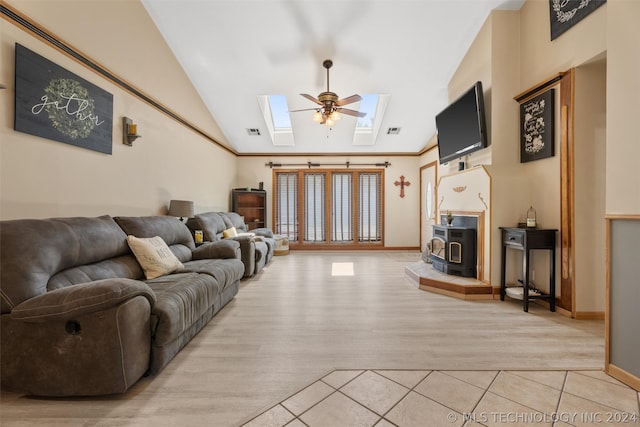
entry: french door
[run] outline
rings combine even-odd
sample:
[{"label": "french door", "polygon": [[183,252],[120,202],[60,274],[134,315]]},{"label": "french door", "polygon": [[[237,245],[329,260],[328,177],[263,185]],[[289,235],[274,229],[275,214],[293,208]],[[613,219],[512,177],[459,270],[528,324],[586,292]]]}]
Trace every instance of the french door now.
[{"label": "french door", "polygon": [[276,170],[274,174],[274,228],[276,233],[287,236],[292,246],[315,248],[326,246],[345,248],[354,247],[363,248],[383,245],[383,170],[377,170],[294,170]]}]

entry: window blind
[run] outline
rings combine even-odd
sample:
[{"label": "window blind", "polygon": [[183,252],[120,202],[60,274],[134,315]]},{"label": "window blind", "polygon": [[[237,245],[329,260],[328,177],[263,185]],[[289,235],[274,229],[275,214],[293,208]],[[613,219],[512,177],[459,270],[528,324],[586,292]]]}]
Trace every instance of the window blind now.
[{"label": "window blind", "polygon": [[298,172],[278,172],[276,175],[275,196],[276,200],[275,225],[276,233],[286,236],[291,241],[298,241]]},{"label": "window blind", "polygon": [[325,193],[326,177],[325,173],[304,173],[304,233],[303,240],[307,242],[322,242],[326,241],[325,226]]},{"label": "window blind", "polygon": [[332,194],[331,213],[332,217],[331,238],[332,242],[349,242],[353,241],[353,177],[352,173],[332,173]]},{"label": "window blind", "polygon": [[364,172],[359,174],[359,211],[358,234],[358,241],[362,242],[381,241],[382,237],[382,195],[381,174],[377,172]]}]

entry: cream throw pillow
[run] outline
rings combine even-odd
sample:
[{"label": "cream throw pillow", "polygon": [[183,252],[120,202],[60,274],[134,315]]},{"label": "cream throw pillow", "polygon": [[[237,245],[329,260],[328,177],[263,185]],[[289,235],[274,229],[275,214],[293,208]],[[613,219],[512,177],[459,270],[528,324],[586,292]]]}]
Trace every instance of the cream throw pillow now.
[{"label": "cream throw pillow", "polygon": [[237,231],[235,227],[231,227],[231,228],[224,230],[223,231],[223,238],[226,238],[235,237],[238,235]]},{"label": "cream throw pillow", "polygon": [[151,238],[140,238],[130,235],[127,238],[128,244],[145,273],[146,278],[150,280],[167,274],[185,267],[171,251],[162,238],[158,236]]}]

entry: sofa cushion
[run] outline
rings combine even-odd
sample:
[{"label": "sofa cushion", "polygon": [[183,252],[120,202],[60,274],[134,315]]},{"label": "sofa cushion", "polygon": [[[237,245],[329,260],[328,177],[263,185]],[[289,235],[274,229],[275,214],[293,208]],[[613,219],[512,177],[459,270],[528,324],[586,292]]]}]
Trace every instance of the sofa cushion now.
[{"label": "sofa cushion", "polygon": [[138,280],[143,279],[145,276],[141,267],[134,255],[130,254],[109,259],[92,264],[83,265],[64,270],[52,276],[50,279],[47,287],[49,291],[72,285],[80,284],[108,278],[124,278]]},{"label": "sofa cushion", "polygon": [[[1,300],[1,313],[9,313],[12,308],[28,299],[46,292],[49,288],[50,278],[60,272],[80,265],[91,264],[115,257],[130,254],[126,241],[126,236],[109,215],[95,218],[82,217],[72,218],[28,219],[5,221],[0,222],[0,252],[2,253],[0,271],[0,281],[2,285]],[[53,284],[52,288],[57,288],[60,284]]]},{"label": "sofa cushion", "polygon": [[221,234],[227,227],[222,217],[217,212],[208,212],[195,215],[195,217],[188,220],[187,223],[188,227],[193,231],[198,230],[203,230],[204,241],[215,241],[220,240]]},{"label": "sofa cushion", "polygon": [[244,217],[235,212],[220,212],[219,214],[223,219],[226,225],[226,228],[235,227],[239,231],[248,231],[247,227],[244,220]]},{"label": "sofa cushion", "polygon": [[130,235],[126,238],[130,247],[145,273],[146,279],[153,279],[173,272],[184,267],[183,265],[168,247],[161,237],[157,236],[150,238],[140,238]]},{"label": "sofa cushion", "polygon": [[184,271],[204,274],[214,277],[221,286],[221,292],[226,287],[241,279],[243,277],[245,269],[244,265],[240,259],[203,259],[201,260],[196,260],[184,263]]},{"label": "sofa cushion", "polygon": [[205,259],[217,259],[234,258],[241,259],[240,242],[235,239],[229,239],[214,242],[207,242],[195,249],[192,254],[192,260]]},{"label": "sofa cushion", "polygon": [[209,275],[193,273],[178,273],[159,277],[146,282],[156,295],[156,303],[152,310],[152,315],[156,317],[153,331],[154,339],[154,346],[161,346],[169,344],[178,338],[209,310],[219,298],[220,288],[216,279]]},{"label": "sofa cushion", "polygon": [[192,235],[186,225],[181,221],[174,217],[164,216],[147,216],[145,217],[114,217],[115,221],[127,235],[132,235],[141,238],[147,238],[160,236],[169,247],[176,257],[183,263],[190,260],[192,251],[196,248]]}]

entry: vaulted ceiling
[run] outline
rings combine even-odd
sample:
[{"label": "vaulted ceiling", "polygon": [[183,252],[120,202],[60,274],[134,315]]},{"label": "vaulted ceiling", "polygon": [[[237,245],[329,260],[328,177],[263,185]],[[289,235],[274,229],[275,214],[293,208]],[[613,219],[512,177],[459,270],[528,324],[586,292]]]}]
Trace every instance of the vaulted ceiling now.
[{"label": "vaulted ceiling", "polygon": [[[329,0],[320,2],[304,0],[143,0],[144,5],[232,146],[240,153],[412,153],[420,151],[436,131],[434,116],[448,105],[447,84],[492,9],[519,9],[525,0]],[[264,114],[259,101],[268,95],[285,95],[289,111],[313,108],[317,105],[299,94],[306,93],[315,97],[326,89],[326,71],[322,64],[326,58],[334,61],[330,73],[330,90],[342,98],[357,94],[379,94],[388,100],[384,115],[377,114],[379,132],[366,140],[354,138],[357,118],[343,115],[342,120],[330,127],[312,121],[313,111],[290,112],[291,128],[288,145],[280,145],[269,129],[270,114]],[[388,128],[399,128],[398,134],[387,134]],[[259,135],[250,135],[249,129],[259,129]],[[359,102],[344,107],[360,109]]]}]

